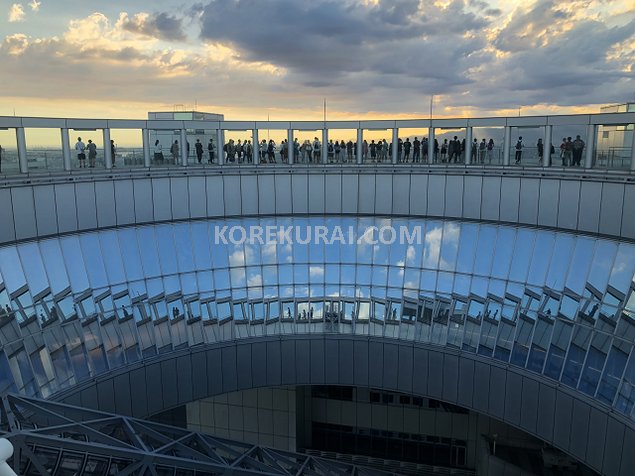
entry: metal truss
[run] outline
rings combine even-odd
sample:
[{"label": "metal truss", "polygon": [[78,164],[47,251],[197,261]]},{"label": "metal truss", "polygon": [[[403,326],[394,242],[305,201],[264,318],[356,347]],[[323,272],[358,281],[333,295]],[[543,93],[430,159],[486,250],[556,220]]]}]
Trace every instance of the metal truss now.
[{"label": "metal truss", "polygon": [[129,417],[111,414],[54,402],[10,394],[2,397],[0,404],[0,437],[9,439],[14,447],[14,457],[9,463],[19,475],[50,476],[95,476],[99,475],[182,476],[241,475],[310,475],[315,476],[338,475],[380,476],[395,474],[307,455],[274,449],[216,437],[179,428]]}]

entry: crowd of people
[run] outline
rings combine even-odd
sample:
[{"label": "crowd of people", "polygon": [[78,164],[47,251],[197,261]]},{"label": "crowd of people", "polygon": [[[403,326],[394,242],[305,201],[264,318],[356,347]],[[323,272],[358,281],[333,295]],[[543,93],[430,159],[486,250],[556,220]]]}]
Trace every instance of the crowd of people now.
[{"label": "crowd of people", "polygon": [[[198,137],[194,145],[194,152],[198,164],[216,164],[221,154],[227,164],[280,163],[288,163],[290,147],[293,148],[294,162],[299,163],[321,163],[324,146],[327,163],[356,163],[358,150],[356,141],[330,140],[325,145],[316,137],[312,140],[304,140],[301,144],[297,137],[290,146],[288,140],[284,140],[277,144],[273,139],[260,141],[255,148],[251,140],[237,140],[229,139],[219,150],[213,138],[205,146]],[[454,136],[441,142],[435,137],[431,147],[427,137],[410,139],[397,139],[397,163],[466,163],[466,140]],[[383,163],[392,163],[393,144],[385,139],[373,141],[363,140],[361,148],[362,162]],[[480,140],[474,137],[470,154],[470,164],[500,163],[500,150],[492,138]],[[585,143],[578,134],[574,140],[570,137],[563,139],[559,149],[559,153],[562,166],[580,166]],[[97,146],[90,138],[86,145],[79,136],[75,145],[80,168],[92,168],[96,166]],[[178,164],[180,160],[181,146],[178,140],[174,140],[170,145],[169,151],[170,157],[166,160],[161,142],[158,138],[154,144],[153,158],[155,164]],[[519,137],[513,148],[515,165],[522,163],[526,147],[522,137]],[[538,139],[535,147],[539,164],[544,164],[545,147],[542,139]],[[110,140],[112,166],[116,166],[116,148],[114,140]],[[550,158],[557,151],[551,143],[549,150]],[[190,157],[190,141],[185,144],[187,156]],[[428,159],[432,152],[432,160]]]}]

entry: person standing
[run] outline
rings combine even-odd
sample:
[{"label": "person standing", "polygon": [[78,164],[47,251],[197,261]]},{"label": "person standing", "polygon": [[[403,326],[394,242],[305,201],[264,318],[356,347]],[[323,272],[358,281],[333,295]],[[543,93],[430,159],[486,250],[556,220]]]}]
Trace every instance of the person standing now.
[{"label": "person standing", "polygon": [[410,153],[412,145],[408,137],[406,139],[403,144],[404,152],[404,162],[408,163],[410,159]]},{"label": "person standing", "polygon": [[573,159],[574,165],[579,166],[581,165],[581,161],[582,155],[585,145],[584,141],[581,139],[580,135],[577,135],[575,140],[574,140],[572,145],[573,149]]},{"label": "person standing", "polygon": [[179,153],[179,147],[178,140],[175,140],[173,144],[172,144],[170,148],[170,152],[172,156],[173,163],[176,165],[178,163]]},{"label": "person standing", "polygon": [[207,147],[208,151],[208,163],[210,164],[214,163],[215,156],[215,145],[213,141],[213,139],[210,139]]},{"label": "person standing", "polygon": [[415,162],[419,162],[420,160],[421,154],[420,156],[421,150],[421,142],[417,139],[419,138],[415,137],[413,143],[413,163]]},{"label": "person standing", "polygon": [[200,141],[197,137],[195,145],[195,150],[197,158],[198,164],[202,164],[203,150],[203,145]]},{"label": "person standing", "polygon": [[320,151],[320,142],[317,137],[314,138],[313,147],[313,161],[317,163],[321,162]]},{"label": "person standing", "polygon": [[492,164],[491,163],[493,158],[494,148],[494,142],[492,138],[490,138],[487,144],[487,155],[488,163]]},{"label": "person standing", "polygon": [[164,158],[162,150],[162,146],[159,141],[158,138],[155,142],[154,147],[154,160],[155,164],[163,164],[164,160]]},{"label": "person standing", "polygon": [[481,164],[484,164],[487,151],[487,143],[485,138],[483,138],[479,145],[479,160]]},{"label": "person standing", "polygon": [[96,145],[89,138],[87,146],[88,150],[89,166],[91,168],[95,168],[96,165],[97,149]]},{"label": "person standing", "polygon": [[112,166],[115,167],[116,167],[116,163],[115,165],[116,159],[116,148],[115,143],[113,139],[111,139],[110,142],[111,152],[112,162]]},{"label": "person standing", "polygon": [[568,164],[566,161],[566,149],[567,145],[566,138],[563,138],[560,147],[560,155],[562,166],[567,166]]},{"label": "person standing", "polygon": [[543,161],[544,157],[544,145],[541,138],[539,138],[537,143],[537,147],[538,157],[539,164],[544,165]]},{"label": "person standing", "polygon": [[567,137],[567,139],[565,143],[565,151],[564,153],[565,161],[568,166],[572,166],[574,165],[573,156],[573,143],[571,139],[571,137]]},{"label": "person standing", "polygon": [[75,147],[80,168],[86,168],[86,158],[85,151],[86,147],[85,145],[82,141],[81,137],[78,137]]},{"label": "person standing", "polygon": [[524,147],[523,141],[522,140],[522,136],[520,136],[516,144],[515,149],[515,164],[519,164],[521,162],[522,156],[522,151]]}]

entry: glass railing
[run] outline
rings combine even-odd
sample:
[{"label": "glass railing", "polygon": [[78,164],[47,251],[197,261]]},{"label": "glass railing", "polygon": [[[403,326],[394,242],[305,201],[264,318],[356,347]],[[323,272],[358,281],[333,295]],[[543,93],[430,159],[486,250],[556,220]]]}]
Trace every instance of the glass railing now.
[{"label": "glass railing", "polygon": [[[363,153],[361,163],[358,163],[356,147],[350,152],[343,148],[339,152],[328,153],[323,158],[321,150],[317,156],[313,150],[300,149],[295,151],[292,167],[369,166],[393,165],[392,146],[387,151]],[[289,157],[278,146],[272,151],[245,153],[219,151],[225,167],[256,167],[261,168],[289,166]],[[465,150],[451,157],[444,148],[440,147],[433,155],[433,159],[429,160],[426,147],[416,156],[412,150],[409,155],[402,150],[398,155],[395,165],[412,167],[445,166],[466,166]],[[64,170],[63,150],[47,148],[27,150],[27,165],[29,173],[60,172]],[[631,167],[631,147],[616,147],[612,148],[594,150],[592,168],[602,170],[615,170],[628,171]],[[503,146],[496,146],[489,150],[473,149],[469,161],[469,167],[503,167],[505,152]],[[141,168],[145,167],[143,147],[118,147],[113,160],[113,167],[121,169]],[[518,158],[514,146],[508,152],[510,167],[545,167],[544,160],[539,156],[537,146],[528,146],[523,148]],[[3,149],[0,165],[0,175],[13,175],[20,174],[20,170],[17,149]],[[81,164],[75,151],[71,151],[71,170],[105,169],[106,165],[103,150],[99,149],[96,158],[92,161],[88,157]],[[168,151],[158,154],[150,152],[150,168],[182,167],[182,158],[180,154],[175,156]],[[189,167],[217,167],[219,163],[219,152],[215,149],[212,162],[206,149],[200,159],[192,149],[186,159]],[[557,148],[551,155],[551,167],[575,168],[572,160]],[[586,158],[586,148],[580,160],[580,167],[584,167]]]}]

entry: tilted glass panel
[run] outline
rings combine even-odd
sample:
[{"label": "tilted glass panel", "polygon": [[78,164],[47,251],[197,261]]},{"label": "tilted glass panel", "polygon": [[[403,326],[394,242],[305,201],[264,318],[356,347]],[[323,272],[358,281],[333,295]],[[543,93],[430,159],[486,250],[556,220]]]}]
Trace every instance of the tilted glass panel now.
[{"label": "tilted glass panel", "polygon": [[526,282],[533,253],[536,232],[524,229],[519,229],[517,236],[510,270],[509,279],[518,282]]},{"label": "tilted glass panel", "polygon": [[52,293],[56,295],[67,289],[70,285],[60,244],[59,239],[50,239],[39,242],[39,245],[44,266],[48,275]]},{"label": "tilted glass panel", "polygon": [[175,248],[177,257],[178,269],[180,273],[187,273],[195,270],[194,256],[193,251],[190,224],[178,223],[173,226]]},{"label": "tilted glass panel", "polygon": [[99,235],[94,233],[79,236],[84,261],[91,289],[101,289],[107,287],[111,281],[106,273],[105,262],[101,249]]},{"label": "tilted glass panel", "polygon": [[541,231],[537,233],[527,283],[538,286],[544,286],[548,269],[552,254],[553,247],[555,242],[555,237],[553,233],[550,233]]},{"label": "tilted glass panel", "polygon": [[162,272],[161,270],[157,245],[157,240],[155,231],[156,227],[152,226],[153,227],[141,227],[137,229],[137,240],[139,244],[140,257],[142,262],[144,275],[146,279],[161,276]]},{"label": "tilted glass panel", "polygon": [[603,293],[606,290],[611,271],[612,271],[615,258],[617,251],[617,244],[613,242],[602,240],[598,240],[596,243],[595,250],[588,278],[588,282],[598,290]]},{"label": "tilted glass panel", "polygon": [[609,280],[609,285],[610,285],[621,293],[628,294],[628,290],[635,276],[635,245],[620,242]]},{"label": "tilted glass panel", "polygon": [[70,281],[71,287],[74,293],[80,293],[85,290],[90,288],[82,253],[81,250],[79,237],[75,236],[61,237],[60,242],[66,267]]},{"label": "tilted glass panel", "polygon": [[488,276],[491,274],[492,262],[496,240],[497,227],[486,225],[482,225],[479,230],[474,266],[474,273],[483,276]]},{"label": "tilted glass panel", "polygon": [[27,280],[30,291],[33,296],[37,296],[49,289],[49,284],[39,250],[38,244],[34,243],[29,243],[18,246],[18,250],[22,264],[23,269]]},{"label": "tilted glass panel", "polygon": [[109,257],[105,262],[105,268],[111,283],[122,283],[126,281],[126,277],[123,265],[121,251],[119,245],[117,234],[115,231],[107,231],[99,233],[101,247],[103,255]]},{"label": "tilted glass panel", "polygon": [[439,263],[439,269],[449,271],[454,271],[456,267],[459,244],[459,240],[461,236],[461,228],[459,224],[452,222],[446,222],[443,226],[443,233],[441,247],[441,251]]},{"label": "tilted glass panel", "polygon": [[426,225],[423,254],[422,267],[426,269],[438,269],[443,231],[443,223],[435,221],[429,221]]},{"label": "tilted glass panel", "polygon": [[4,283],[9,293],[12,294],[27,285],[19,256],[16,247],[12,246],[0,248],[0,270],[4,279]]},{"label": "tilted glass panel", "polygon": [[577,294],[581,295],[585,286],[591,262],[590,256],[592,256],[595,240],[585,237],[577,237],[573,254],[569,269],[568,275],[566,281],[566,287]]},{"label": "tilted glass panel", "polygon": [[558,233],[556,236],[551,260],[545,282],[547,287],[561,292],[564,288],[569,265],[574,248],[574,236]]},{"label": "tilted glass panel", "polygon": [[212,267],[211,243],[213,242],[209,235],[209,226],[205,223],[195,222],[191,224],[191,234],[192,244],[195,266],[196,270],[210,270]]},{"label": "tilted glass panel", "polygon": [[137,231],[131,228],[126,228],[118,230],[118,237],[120,249],[124,266],[124,270],[128,281],[135,281],[144,279],[143,267],[139,250],[139,244],[137,240]]},{"label": "tilted glass panel", "polygon": [[461,226],[460,240],[457,257],[456,272],[473,274],[474,264],[474,257],[475,257],[479,226],[475,224],[467,223],[463,223]]},{"label": "tilted glass panel", "polygon": [[497,237],[493,260],[491,276],[495,278],[506,279],[508,278],[510,268],[514,249],[516,234],[516,230],[512,228],[502,227],[498,227]]}]

